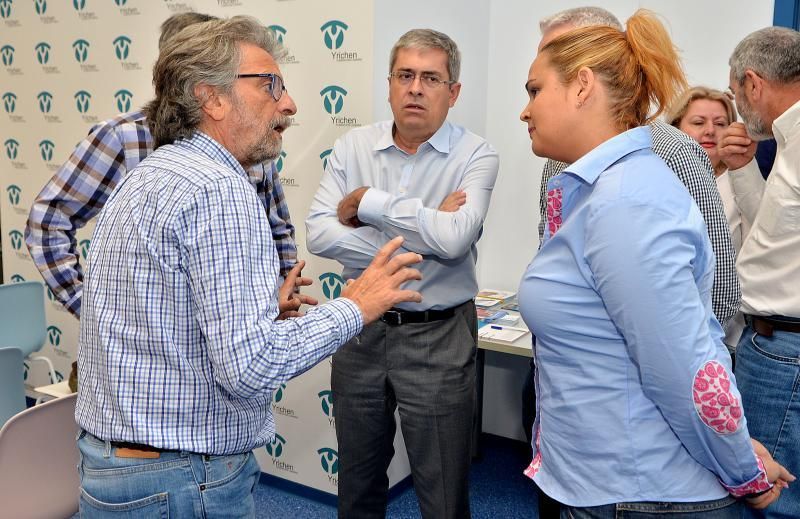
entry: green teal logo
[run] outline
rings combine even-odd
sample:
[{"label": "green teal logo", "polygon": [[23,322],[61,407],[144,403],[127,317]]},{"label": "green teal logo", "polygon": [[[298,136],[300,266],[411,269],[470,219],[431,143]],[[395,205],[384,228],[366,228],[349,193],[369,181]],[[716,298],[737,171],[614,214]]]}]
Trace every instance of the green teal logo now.
[{"label": "green teal logo", "polygon": [[286,384],[281,384],[274,394],[273,399],[276,403],[281,401],[284,395],[284,391],[286,388]]},{"label": "green teal logo", "polygon": [[116,57],[121,61],[127,59],[132,41],[129,37],[122,35],[113,40],[114,49]]},{"label": "green teal logo", "polygon": [[344,279],[339,274],[328,272],[318,276],[322,286],[323,295],[330,300],[333,299],[338,298],[345,283]]},{"label": "green teal logo", "polygon": [[76,11],[80,11],[84,9],[86,4],[86,0],[73,0],[73,6]]},{"label": "green teal logo", "polygon": [[331,148],[324,150],[319,156],[322,161],[323,172],[327,168],[328,158],[329,155],[331,154],[332,150]]},{"label": "green teal logo", "polygon": [[46,291],[48,300],[52,301],[56,301],[55,295],[49,287],[48,286]]},{"label": "green teal logo", "polygon": [[11,66],[13,63],[15,50],[13,46],[9,45],[5,45],[2,47],[0,47],[0,57],[2,60],[4,66]]},{"label": "green teal logo", "polygon": [[115,4],[120,7],[122,7],[126,5],[127,1],[128,0],[115,0]]},{"label": "green teal logo", "polygon": [[9,201],[12,206],[18,206],[20,202],[22,189],[19,186],[12,184],[8,186],[6,190],[8,195]]},{"label": "green teal logo", "polygon": [[51,383],[58,383],[63,381],[64,379],[64,377],[62,373],[56,370],[55,372],[55,376],[56,380],[52,380],[52,376],[51,379]]},{"label": "green teal logo", "polygon": [[329,85],[324,88],[320,92],[326,112],[332,115],[338,114],[342,110],[344,102],[344,98],[347,94],[347,92],[344,88],[334,85]]},{"label": "green teal logo", "polygon": [[45,90],[37,95],[38,104],[39,108],[42,113],[48,113],[51,111],[53,95]]},{"label": "green teal logo", "polygon": [[323,34],[323,39],[326,47],[331,50],[335,50],[340,48],[344,41],[344,36],[349,27],[344,22],[337,20],[330,20],[321,26],[320,30]]},{"label": "green teal logo", "polygon": [[118,91],[113,95],[116,101],[117,108],[119,112],[126,112],[130,111],[133,94],[127,90],[123,89]]},{"label": "green teal logo", "polygon": [[23,235],[21,231],[15,230],[11,230],[8,234],[11,244],[13,250],[17,251],[21,250],[23,242]]},{"label": "green teal logo", "polygon": [[52,160],[55,147],[54,143],[49,140],[42,140],[39,144],[39,148],[41,157],[43,161],[48,162]]},{"label": "green teal logo", "polygon": [[35,10],[38,15],[43,15],[46,13],[47,9],[47,4],[46,0],[34,0],[34,4]]},{"label": "green teal logo", "polygon": [[76,107],[79,113],[84,114],[88,112],[90,106],[91,94],[83,90],[74,93],[74,98],[76,102]]},{"label": "green teal logo", "polygon": [[283,448],[286,443],[286,441],[280,434],[276,434],[272,441],[265,446],[265,449],[269,455],[275,458],[279,458],[283,452]]},{"label": "green teal logo", "polygon": [[85,260],[87,259],[91,243],[91,239],[84,239],[79,242],[79,250],[82,258]]},{"label": "green teal logo", "polygon": [[282,171],[284,164],[284,159],[287,155],[285,151],[281,151],[281,153],[276,162],[276,167],[278,174]]},{"label": "green teal logo", "polygon": [[11,92],[5,92],[2,97],[4,108],[7,113],[14,113],[16,105],[17,96]]},{"label": "green teal logo", "polygon": [[13,0],[0,0],[0,17],[5,18],[10,18],[13,2]]},{"label": "green teal logo", "polygon": [[278,42],[282,43],[284,42],[284,38],[287,32],[285,28],[279,25],[271,25],[267,27],[274,32]]},{"label": "green teal logo", "polygon": [[18,154],[19,144],[15,139],[9,137],[4,143],[5,148],[7,157],[11,160],[15,160]]},{"label": "green teal logo", "polygon": [[48,43],[44,42],[39,42],[35,47],[36,56],[38,61],[41,65],[46,65],[49,61],[51,47]]},{"label": "green teal logo", "polygon": [[324,414],[328,417],[333,417],[333,402],[332,391],[328,390],[325,390],[318,393],[318,397],[320,398],[321,407]]},{"label": "green teal logo", "polygon": [[338,453],[336,450],[329,448],[322,448],[317,450],[317,451],[320,456],[321,465],[324,471],[329,475],[334,475],[338,473]]},{"label": "green teal logo", "polygon": [[73,50],[75,59],[80,63],[85,63],[88,58],[88,54],[90,46],[90,44],[87,40],[83,39],[79,39],[72,43]]},{"label": "green teal logo", "polygon": [[47,327],[47,335],[49,344],[57,348],[60,344],[62,335],[62,331],[57,327],[52,325]]},{"label": "green teal logo", "polygon": [[10,279],[12,283],[18,283],[25,282],[25,278],[22,276],[18,274],[13,274]]}]

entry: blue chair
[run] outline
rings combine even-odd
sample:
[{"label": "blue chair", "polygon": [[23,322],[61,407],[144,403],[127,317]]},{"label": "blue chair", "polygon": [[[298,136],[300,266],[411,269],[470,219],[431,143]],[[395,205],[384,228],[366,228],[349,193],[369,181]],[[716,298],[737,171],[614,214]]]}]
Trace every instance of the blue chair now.
[{"label": "blue chair", "polygon": [[22,353],[19,349],[13,348],[0,348],[0,428],[13,416],[24,410],[26,406],[23,376],[23,358]]},{"label": "blue chair", "polygon": [[46,334],[46,327],[44,303],[44,288],[41,282],[32,281],[0,285],[0,348],[17,348],[22,352],[23,358],[28,358],[33,361],[40,361],[47,364],[49,371],[51,384],[58,382],[53,365],[49,358],[42,356],[30,356],[42,348]]}]

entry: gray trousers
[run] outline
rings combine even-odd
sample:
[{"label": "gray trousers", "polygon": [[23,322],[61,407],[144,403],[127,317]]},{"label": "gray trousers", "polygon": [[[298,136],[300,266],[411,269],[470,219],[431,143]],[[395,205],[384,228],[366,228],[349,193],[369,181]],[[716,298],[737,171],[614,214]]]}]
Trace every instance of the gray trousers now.
[{"label": "gray trousers", "polygon": [[346,344],[332,358],[332,386],[339,462],[338,509],[340,519],[385,518],[389,482],[386,472],[394,454],[393,441],[396,430],[394,412],[399,409],[401,427],[410,463],[413,482],[423,517],[427,519],[465,518],[470,516],[468,475],[470,466],[473,419],[475,407],[475,358],[477,342],[477,320],[474,303],[470,301],[458,307],[453,318],[428,323],[391,325],[378,321],[364,328],[361,334]]}]

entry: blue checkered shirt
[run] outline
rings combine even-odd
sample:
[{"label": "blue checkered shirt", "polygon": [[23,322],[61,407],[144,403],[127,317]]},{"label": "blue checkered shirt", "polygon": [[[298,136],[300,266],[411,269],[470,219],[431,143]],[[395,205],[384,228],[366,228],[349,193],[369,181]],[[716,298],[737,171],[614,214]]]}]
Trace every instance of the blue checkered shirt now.
[{"label": "blue checkered shirt", "polygon": [[359,308],[350,300],[338,299],[313,309],[304,317],[277,321],[278,261],[266,214],[246,173],[231,154],[207,135],[197,132],[192,138],[159,148],[121,180],[98,218],[88,259],[81,320],[78,362],[80,383],[76,413],[77,424],[98,438],[215,455],[247,452],[270,441],[276,430],[270,408],[272,392],[283,383],[321,361],[361,330],[363,322]]},{"label": "blue checkered shirt", "polygon": [[[38,195],[31,208],[25,234],[26,241],[33,260],[55,297],[73,314],[80,317],[83,272],[77,247],[76,232],[98,214],[119,181],[153,151],[153,141],[143,113],[139,111],[120,115],[95,126],[84,140],[80,142],[69,158]],[[291,222],[282,187],[274,164],[254,166],[247,172],[268,212],[272,233],[281,263],[281,274],[285,276],[297,261],[294,227]]]}]

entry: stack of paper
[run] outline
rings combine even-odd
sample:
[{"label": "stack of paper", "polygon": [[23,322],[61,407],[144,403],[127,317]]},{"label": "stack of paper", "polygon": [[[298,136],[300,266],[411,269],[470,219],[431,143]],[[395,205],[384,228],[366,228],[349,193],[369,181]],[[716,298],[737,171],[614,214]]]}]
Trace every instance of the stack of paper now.
[{"label": "stack of paper", "polygon": [[517,292],[489,289],[484,289],[477,293],[475,302],[476,306],[483,307],[491,307],[506,302],[515,296]]},{"label": "stack of paper", "polygon": [[524,328],[496,325],[490,323],[483,326],[478,330],[478,334],[481,339],[507,343],[512,343],[531,332]]}]

